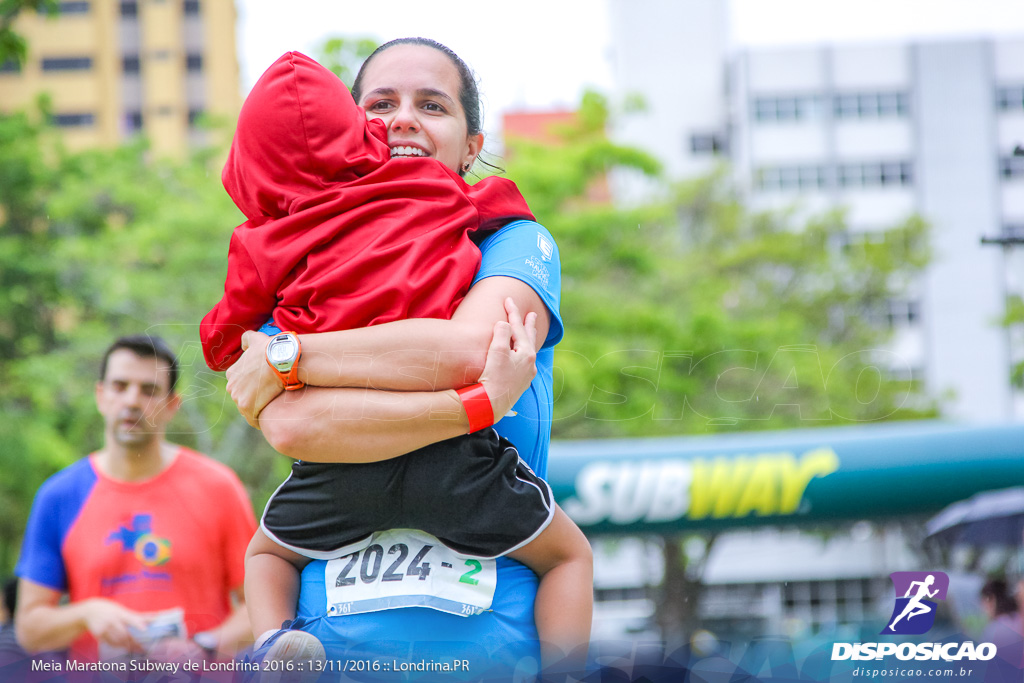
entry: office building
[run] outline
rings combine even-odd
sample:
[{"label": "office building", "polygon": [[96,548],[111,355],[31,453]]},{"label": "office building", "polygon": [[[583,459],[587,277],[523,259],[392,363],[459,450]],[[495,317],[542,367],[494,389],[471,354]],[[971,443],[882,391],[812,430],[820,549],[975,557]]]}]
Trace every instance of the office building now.
[{"label": "office building", "polygon": [[24,11],[14,27],[28,42],[28,56],[21,68],[11,61],[0,66],[0,110],[9,111],[30,106],[41,93],[49,94],[52,121],[61,131],[70,149],[114,145],[143,133],[150,141],[154,153],[160,156],[179,156],[188,148],[210,142],[200,120],[205,116],[224,122],[230,132],[241,105],[235,33],[236,13],[233,0],[91,0],[59,3],[59,13],[52,17]]},{"label": "office building", "polygon": [[[1024,158],[1012,152],[1024,139],[1024,39],[951,39],[905,43],[729,49],[727,4],[713,0],[647,0],[641,4],[612,0],[613,55],[619,99],[638,94],[646,101],[647,111],[629,116],[612,131],[617,140],[638,146],[661,159],[671,178],[686,178],[728,163],[753,209],[795,208],[804,216],[843,206],[847,212],[848,244],[878,239],[880,232],[917,213],[931,225],[932,263],[922,278],[911,284],[904,299],[891,302],[879,320],[893,328],[888,370],[895,376],[920,382],[927,396],[939,402],[944,418],[973,422],[997,422],[1024,418],[1024,395],[1011,383],[1011,368],[1024,354],[1024,345],[998,322],[1005,313],[1007,295],[1023,292],[1024,253],[982,242],[982,238],[1019,238],[1024,231]],[[636,188],[618,186],[626,197]]]}]

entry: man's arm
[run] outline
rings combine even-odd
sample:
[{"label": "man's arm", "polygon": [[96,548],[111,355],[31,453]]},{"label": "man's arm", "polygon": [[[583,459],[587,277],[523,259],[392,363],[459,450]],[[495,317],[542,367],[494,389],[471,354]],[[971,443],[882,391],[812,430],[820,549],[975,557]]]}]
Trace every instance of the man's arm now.
[{"label": "man's arm", "polygon": [[58,605],[62,593],[23,578],[18,585],[18,601],[15,622],[17,641],[28,653],[66,649],[75,640],[87,632],[92,634],[97,640],[119,648],[134,649],[140,647],[130,633],[129,628],[144,630],[147,624],[146,616],[107,599],[96,598],[65,605]]}]

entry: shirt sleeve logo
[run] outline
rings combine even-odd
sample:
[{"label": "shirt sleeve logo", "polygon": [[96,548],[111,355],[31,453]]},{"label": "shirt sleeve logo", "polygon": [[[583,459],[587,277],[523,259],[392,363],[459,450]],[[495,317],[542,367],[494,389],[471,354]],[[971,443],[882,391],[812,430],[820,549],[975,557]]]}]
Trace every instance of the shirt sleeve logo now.
[{"label": "shirt sleeve logo", "polygon": [[541,253],[544,261],[550,262],[553,256],[554,246],[553,242],[542,233],[538,232],[537,235],[537,246]]},{"label": "shirt sleeve logo", "polygon": [[548,286],[550,276],[549,272],[543,262],[535,256],[531,256],[525,260],[525,264],[532,269],[531,275],[546,287]]}]

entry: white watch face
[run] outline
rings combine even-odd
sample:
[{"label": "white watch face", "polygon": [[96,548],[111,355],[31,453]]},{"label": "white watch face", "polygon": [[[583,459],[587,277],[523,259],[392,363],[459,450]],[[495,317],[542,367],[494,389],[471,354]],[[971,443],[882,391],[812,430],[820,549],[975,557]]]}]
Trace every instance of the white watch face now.
[{"label": "white watch face", "polygon": [[269,359],[275,364],[288,362],[294,358],[296,349],[294,343],[288,338],[283,340],[275,340],[268,348],[267,354]]}]

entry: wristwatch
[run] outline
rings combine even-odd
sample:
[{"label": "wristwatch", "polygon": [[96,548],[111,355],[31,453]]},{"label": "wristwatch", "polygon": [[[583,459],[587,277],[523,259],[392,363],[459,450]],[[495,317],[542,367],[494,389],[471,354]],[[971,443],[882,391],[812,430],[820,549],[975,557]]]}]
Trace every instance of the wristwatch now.
[{"label": "wristwatch", "polygon": [[284,332],[272,337],[266,348],[266,357],[269,365],[283,382],[285,390],[291,391],[302,388],[305,384],[297,379],[298,363],[301,353],[301,345],[297,336],[291,332]]}]

